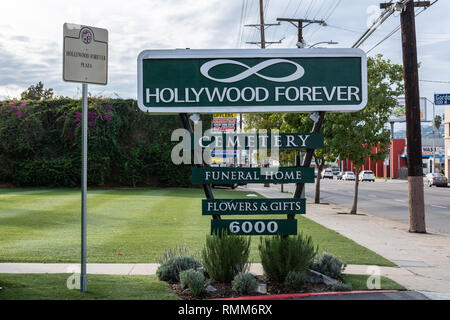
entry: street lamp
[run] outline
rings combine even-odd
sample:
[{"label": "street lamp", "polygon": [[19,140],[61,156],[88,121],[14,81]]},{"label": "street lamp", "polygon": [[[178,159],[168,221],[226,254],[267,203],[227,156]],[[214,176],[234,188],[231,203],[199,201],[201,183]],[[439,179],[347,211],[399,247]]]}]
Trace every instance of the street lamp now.
[{"label": "street lamp", "polygon": [[309,48],[313,48],[315,46],[319,44],[325,44],[334,45],[339,43],[337,42],[335,42],[331,40],[329,41],[324,41],[316,43],[310,46],[309,47]]}]

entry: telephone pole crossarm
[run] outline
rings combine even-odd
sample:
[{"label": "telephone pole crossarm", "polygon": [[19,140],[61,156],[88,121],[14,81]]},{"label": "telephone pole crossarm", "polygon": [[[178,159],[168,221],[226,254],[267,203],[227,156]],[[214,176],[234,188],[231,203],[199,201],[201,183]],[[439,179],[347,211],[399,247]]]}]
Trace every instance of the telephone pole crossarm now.
[{"label": "telephone pole crossarm", "polygon": [[316,20],[304,19],[284,18],[277,18],[277,21],[282,22],[287,22],[291,23],[295,28],[296,26],[298,33],[298,43],[300,43],[304,45],[305,42],[303,36],[303,28],[304,28],[312,24],[319,24],[323,26],[326,26],[326,22],[323,20]]},{"label": "telephone pole crossarm", "polygon": [[243,26],[248,27],[252,27],[261,28],[262,25],[265,29],[271,26],[278,26],[281,24],[279,23],[273,23],[271,24],[263,24],[265,25],[257,24],[248,24]]},{"label": "telephone pole crossarm", "polygon": [[[417,1],[415,2],[414,3],[414,7],[428,7],[432,4],[431,3],[430,1]],[[380,5],[380,9],[395,8],[396,3],[381,3]],[[404,3],[397,3],[400,4],[402,6],[406,5],[405,1],[402,2]]]}]

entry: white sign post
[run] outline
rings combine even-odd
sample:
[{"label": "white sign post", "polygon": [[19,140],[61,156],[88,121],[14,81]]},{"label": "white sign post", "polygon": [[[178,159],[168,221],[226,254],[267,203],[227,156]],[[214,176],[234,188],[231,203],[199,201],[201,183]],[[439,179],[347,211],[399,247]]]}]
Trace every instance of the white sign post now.
[{"label": "white sign post", "polygon": [[65,23],[63,27],[63,81],[82,83],[82,162],[81,185],[82,192],[81,215],[81,267],[80,292],[87,292],[86,260],[87,256],[86,252],[87,242],[86,230],[87,220],[87,145],[88,109],[88,83],[103,85],[107,85],[108,57],[108,31],[104,29],[74,24]]}]

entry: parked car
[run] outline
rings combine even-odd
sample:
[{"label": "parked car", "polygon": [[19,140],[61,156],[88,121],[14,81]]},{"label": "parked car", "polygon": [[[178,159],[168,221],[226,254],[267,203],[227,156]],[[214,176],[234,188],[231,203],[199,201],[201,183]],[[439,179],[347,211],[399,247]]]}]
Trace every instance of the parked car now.
[{"label": "parked car", "polygon": [[344,172],[340,171],[337,175],[336,174],[337,180],[342,180],[342,179]]},{"label": "parked car", "polygon": [[359,173],[359,180],[362,181],[368,181],[375,182],[375,177],[372,171],[370,170],[364,170]]},{"label": "parked car", "polygon": [[433,185],[438,186],[447,187],[448,185],[448,181],[446,177],[441,173],[428,173],[425,177],[425,184],[432,188]]},{"label": "parked car", "polygon": [[333,168],[331,169],[333,174],[333,175],[337,176],[340,172],[339,168]]},{"label": "parked car", "polygon": [[333,179],[334,175],[333,174],[332,169],[327,168],[322,171],[321,178],[324,179]]},{"label": "parked car", "polygon": [[345,172],[342,176],[342,180],[347,180],[345,181],[352,180],[354,181],[355,179],[356,178],[354,173],[350,171]]}]

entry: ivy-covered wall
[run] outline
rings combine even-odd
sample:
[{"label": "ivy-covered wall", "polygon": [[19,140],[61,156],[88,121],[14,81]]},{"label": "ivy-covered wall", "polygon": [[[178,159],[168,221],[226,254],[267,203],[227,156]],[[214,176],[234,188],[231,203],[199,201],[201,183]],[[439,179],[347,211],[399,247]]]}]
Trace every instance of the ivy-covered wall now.
[{"label": "ivy-covered wall", "polygon": [[[122,186],[191,186],[190,166],[186,165],[177,166],[172,163],[170,156],[172,148],[176,143],[170,141],[172,130],[183,127],[179,116],[150,116],[139,110],[135,100],[89,98],[88,181],[89,186],[117,187]],[[0,102],[0,185],[11,184],[18,187],[34,186],[51,187],[75,187],[80,185],[81,159],[81,101],[66,98],[32,101],[9,100]]]}]

